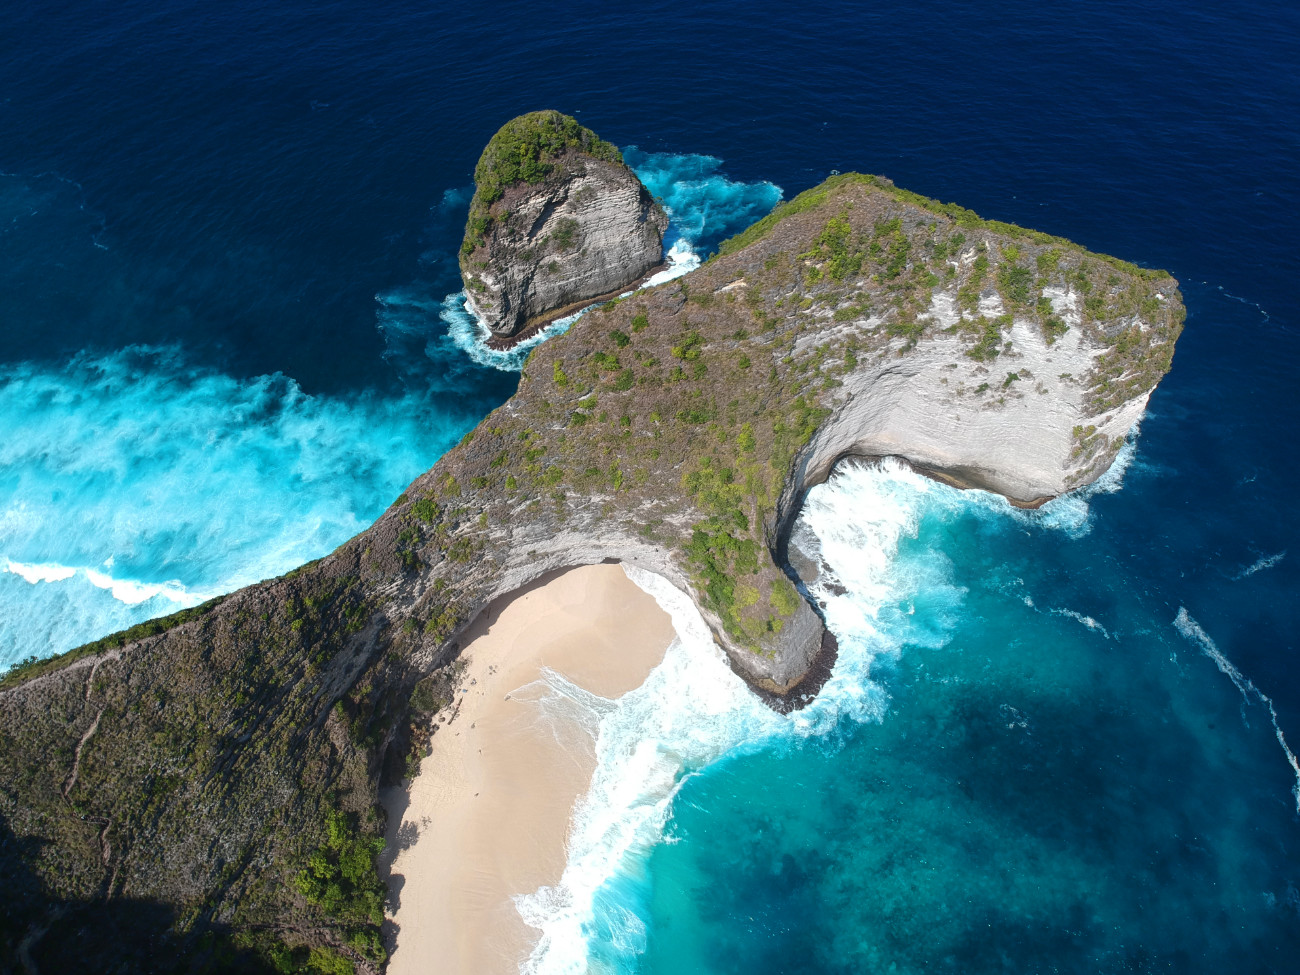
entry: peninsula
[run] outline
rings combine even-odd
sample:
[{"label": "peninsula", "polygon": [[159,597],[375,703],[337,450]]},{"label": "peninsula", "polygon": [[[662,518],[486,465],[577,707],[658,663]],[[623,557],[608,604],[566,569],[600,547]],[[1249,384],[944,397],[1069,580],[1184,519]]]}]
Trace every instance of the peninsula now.
[{"label": "peninsula", "polygon": [[[688,276],[606,303],[531,352],[516,393],[402,494],[374,525],[322,560],[202,606],[13,671],[0,680],[0,864],[8,886],[3,952],[51,971],[148,960],[155,969],[185,960],[188,970],[381,971],[384,887],[375,869],[385,825],[377,790],[404,777],[425,753],[431,720],[452,701],[462,635],[488,605],[559,569],[618,560],[659,574],[692,598],[737,672],[777,706],[794,706],[833,647],[785,554],[784,538],[806,492],[846,456],[899,456],[935,478],[997,492],[1026,507],[1087,484],[1107,469],[1171,361],[1184,312],[1172,277],[907,192],[879,176],[839,174],[779,206]],[[495,305],[470,283],[476,305],[508,334],[535,313],[515,300]],[[490,232],[472,210],[466,268],[475,275]]]}]

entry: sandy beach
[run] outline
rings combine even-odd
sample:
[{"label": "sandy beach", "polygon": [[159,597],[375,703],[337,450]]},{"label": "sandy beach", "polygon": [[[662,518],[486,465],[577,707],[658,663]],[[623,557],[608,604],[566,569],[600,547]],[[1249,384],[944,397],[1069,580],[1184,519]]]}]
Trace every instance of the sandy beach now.
[{"label": "sandy beach", "polygon": [[543,667],[559,672],[583,689],[612,700],[639,686],[661,659],[674,634],[670,617],[615,564],[573,569],[486,611],[469,631],[462,659],[468,665],[458,685],[456,717],[436,731],[418,777],[407,788],[387,790],[383,798],[389,814],[388,849],[397,851],[391,867],[392,916],[397,941],[388,970],[392,975],[516,973],[540,934],[521,920],[511,898],[559,881],[565,862],[565,841],[575,800],[587,790],[595,765],[592,737],[576,720],[550,713],[537,702]]}]

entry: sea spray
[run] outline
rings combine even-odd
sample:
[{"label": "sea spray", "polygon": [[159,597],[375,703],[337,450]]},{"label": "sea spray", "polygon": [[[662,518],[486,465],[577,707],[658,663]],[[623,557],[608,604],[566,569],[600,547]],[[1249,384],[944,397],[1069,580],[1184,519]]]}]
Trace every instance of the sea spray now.
[{"label": "sea spray", "polygon": [[781,201],[783,189],[768,181],[743,182],[731,179],[722,173],[723,160],[706,154],[645,152],[634,146],[624,149],[624,159],[654,196],[660,200],[670,216],[669,229],[665,237],[665,247],[670,250],[679,240],[685,240],[699,253],[707,255],[715,249],[720,241],[741,231],[768,213]]},{"label": "sea spray", "polygon": [[1275,567],[1286,557],[1287,552],[1283,550],[1270,556],[1261,557],[1249,566],[1245,566],[1232,576],[1233,581],[1239,581],[1257,573]]},{"label": "sea spray", "polygon": [[[532,349],[549,339],[565,332],[587,309],[558,319],[527,338],[512,345],[506,349],[496,349],[487,345],[492,335],[486,325],[478,319],[465,300],[465,295],[463,291],[446,296],[442,303],[438,314],[454,347],[479,365],[505,372],[520,372]],[[440,343],[430,343],[431,359],[445,347]]]},{"label": "sea spray", "polygon": [[0,508],[0,666],[34,654],[43,656],[280,573],[325,554],[372,522],[404,487],[471,427],[477,415],[450,409],[426,395],[385,398],[363,394],[342,398],[307,395],[293,380],[277,375],[241,380],[189,364],[177,348],[134,347],[104,356],[82,355],[60,368],[20,363],[0,371],[0,420],[8,434],[0,443],[0,481],[7,487]]}]

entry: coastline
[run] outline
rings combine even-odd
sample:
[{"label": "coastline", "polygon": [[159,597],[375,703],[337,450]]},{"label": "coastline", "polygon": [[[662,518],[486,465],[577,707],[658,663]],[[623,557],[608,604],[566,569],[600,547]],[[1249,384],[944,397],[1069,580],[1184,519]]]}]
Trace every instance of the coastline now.
[{"label": "coastline", "polygon": [[[529,320],[513,335],[501,336],[489,330],[484,345],[495,351],[508,351],[531,338],[560,319],[576,314],[592,306],[609,301],[623,294],[639,289],[656,274],[670,268],[669,261],[663,260],[627,285],[592,297],[569,303],[536,316]],[[483,329],[481,317],[472,306],[472,299],[468,287],[465,292],[467,299],[467,308]]]},{"label": "coastline", "polygon": [[594,741],[578,720],[544,706],[543,669],[554,671],[588,692],[613,700],[641,685],[660,660],[675,635],[670,617],[616,565],[595,565],[569,570],[486,611],[469,630],[452,718],[437,726],[419,775],[406,785],[387,790],[381,798],[389,813],[387,863],[392,905],[392,975],[436,970],[450,972],[517,972],[540,935],[520,917],[511,898],[559,882],[566,860],[566,843],[573,806],[589,786],[595,766]]}]

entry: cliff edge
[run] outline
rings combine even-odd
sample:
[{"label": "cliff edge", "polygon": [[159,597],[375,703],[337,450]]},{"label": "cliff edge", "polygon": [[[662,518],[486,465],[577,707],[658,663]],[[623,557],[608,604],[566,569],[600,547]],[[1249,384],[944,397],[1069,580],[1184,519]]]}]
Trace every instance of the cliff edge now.
[{"label": "cliff edge", "polygon": [[25,893],[5,908],[6,953],[22,950],[55,971],[87,911],[145,912],[156,948],[202,958],[205,950],[290,971],[318,957],[379,971],[383,889],[374,872],[375,839],[383,834],[376,787],[418,765],[433,712],[453,706],[459,635],[485,606],[555,569],[616,559],[662,574],[694,600],[739,673],[770,696],[797,694],[823,646],[822,620],[800,593],[782,543],[806,491],[845,456],[898,455],[939,478],[996,491],[1027,507],[1096,479],[1109,465],[1171,362],[1184,311],[1171,277],[911,193],[877,177],[846,173],[785,202],[689,275],[594,310],[530,354],[516,394],[411,486],[373,526],[322,560],[214,603],[5,675],[0,685],[0,867]]},{"label": "cliff edge", "polygon": [[520,115],[503,126],[487,144],[475,169],[475,189],[459,261],[469,307],[498,339],[510,339],[593,300],[612,296],[636,283],[662,261],[662,239],[668,223],[667,215],[623,161],[619,150],[570,117],[551,110]]}]

